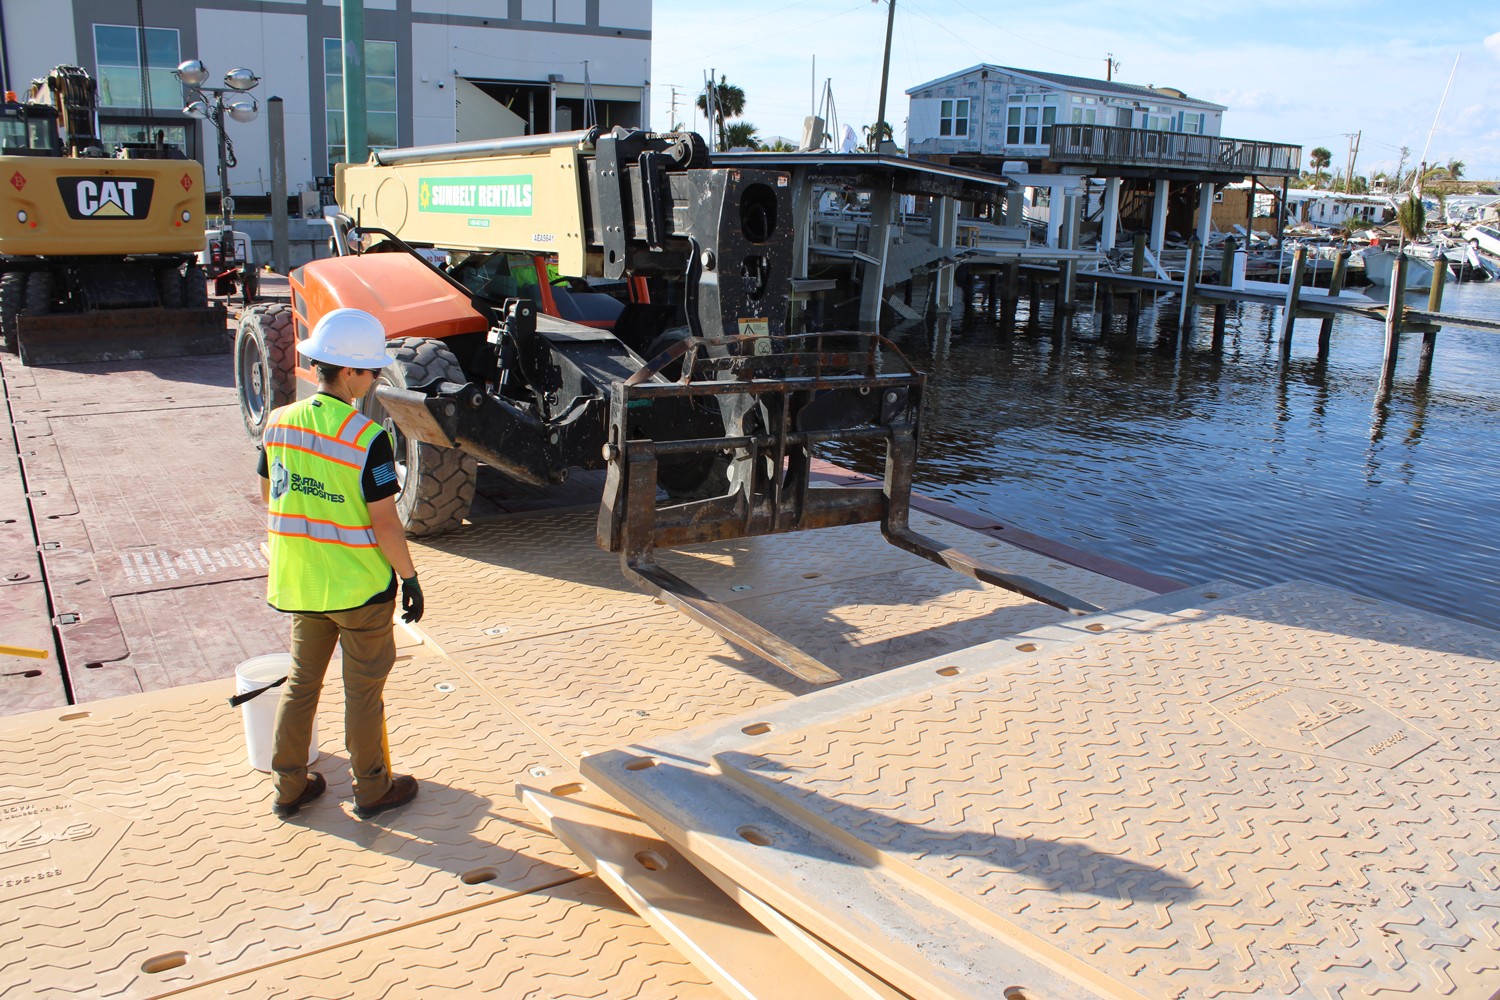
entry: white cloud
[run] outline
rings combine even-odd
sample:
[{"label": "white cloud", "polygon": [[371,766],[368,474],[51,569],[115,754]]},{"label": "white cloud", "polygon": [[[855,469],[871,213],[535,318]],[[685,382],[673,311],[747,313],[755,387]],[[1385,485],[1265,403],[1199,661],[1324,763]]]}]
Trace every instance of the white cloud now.
[{"label": "white cloud", "polygon": [[1483,42],[1485,48],[1498,59],[1500,59],[1500,32],[1496,32],[1486,37]]}]

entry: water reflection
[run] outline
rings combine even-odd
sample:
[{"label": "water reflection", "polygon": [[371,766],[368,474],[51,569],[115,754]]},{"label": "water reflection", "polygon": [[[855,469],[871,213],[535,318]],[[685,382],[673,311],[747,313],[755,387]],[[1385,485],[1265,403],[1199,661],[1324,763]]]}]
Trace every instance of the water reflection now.
[{"label": "water reflection", "polygon": [[[1422,334],[1406,334],[1395,366],[1383,380],[1384,332],[1380,323],[1354,316],[1335,319],[1325,354],[1319,351],[1319,320],[1299,320],[1287,351],[1280,340],[1280,310],[1247,305],[1228,309],[1221,336],[1213,333],[1213,308],[1201,308],[1186,328],[1179,324],[1176,298],[1144,303],[1135,337],[1122,298],[1108,318],[1085,307],[1074,317],[1056,317],[1051,303],[1023,299],[1013,333],[982,312],[947,323],[904,327],[889,334],[930,376],[918,488],[1037,532],[1188,580],[1228,578],[1253,585],[1303,577],[1491,625],[1500,625],[1500,513],[1493,500],[1493,472],[1500,465],[1500,343],[1493,334],[1449,328],[1438,335],[1436,349],[1424,363]],[[1466,285],[1449,289],[1445,307],[1452,312],[1500,316],[1500,287]],[[850,449],[829,457],[875,472],[881,451]]]}]

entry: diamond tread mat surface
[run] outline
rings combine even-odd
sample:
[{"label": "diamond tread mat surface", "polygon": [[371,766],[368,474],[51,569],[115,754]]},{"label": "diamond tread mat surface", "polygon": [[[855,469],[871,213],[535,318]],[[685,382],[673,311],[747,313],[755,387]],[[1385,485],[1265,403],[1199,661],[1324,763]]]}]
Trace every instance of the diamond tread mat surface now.
[{"label": "diamond tread mat surface", "polygon": [[1096,636],[1075,624],[916,665],[703,730],[588,759],[583,771],[679,845],[743,879],[791,914],[811,890],[834,895],[839,882],[867,876],[890,911],[823,912],[830,943],[850,946],[849,931],[868,919],[878,935],[936,904],[946,915],[910,929],[917,941],[879,941],[875,950],[894,954],[910,943],[932,967],[916,972],[955,996],[995,996],[1003,984],[976,979],[964,966],[965,950],[1001,947],[1041,978],[1063,976],[1074,996],[1490,997],[1500,982],[1500,864],[1494,846],[1500,834],[1500,634],[1309,584],[1288,584],[1224,598],[1205,591],[1178,615],[1106,619]]},{"label": "diamond tread mat surface", "polygon": [[[350,780],[342,750],[341,689],[332,670],[320,712],[322,757],[312,768],[327,776],[330,791],[287,823],[272,816],[270,779],[247,765],[239,713],[225,704],[233,683],[223,681],[0,720],[0,973],[0,996],[151,996],[267,966],[305,950],[335,946],[567,881],[587,871],[515,801],[513,783],[562,768],[562,763],[446,660],[419,647],[417,654],[397,662],[386,692],[392,758],[398,771],[415,774],[422,786],[415,803],[366,823],[352,817]],[[535,946],[565,950],[565,941]]]},{"label": "diamond tread mat surface", "polygon": [[720,1000],[725,996],[663,939],[594,878],[590,877],[481,906],[465,913],[391,931],[372,940],[345,945],[188,991],[184,996],[244,1000],[367,1000],[371,998],[492,997],[502,1000]]},{"label": "diamond tread mat surface", "polygon": [[[414,546],[429,603],[422,631],[567,759],[772,704],[814,688],[748,653],[626,584],[615,556],[597,549],[592,539],[592,511],[511,517]],[[896,549],[881,538],[875,525],[863,525],[661,552],[661,563],[852,679],[1068,617],[1064,613],[966,578]],[[1096,602],[1115,606],[1133,603],[1147,592],[1017,549],[926,515],[914,519],[921,529],[970,552],[1044,579]]]}]

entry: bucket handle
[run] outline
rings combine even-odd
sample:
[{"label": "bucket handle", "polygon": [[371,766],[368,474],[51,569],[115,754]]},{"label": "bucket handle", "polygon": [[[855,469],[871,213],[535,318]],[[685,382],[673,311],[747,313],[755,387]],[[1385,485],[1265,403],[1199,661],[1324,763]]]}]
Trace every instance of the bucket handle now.
[{"label": "bucket handle", "polygon": [[230,697],[228,701],[231,707],[238,707],[264,693],[283,685],[289,678],[285,676],[263,687]]}]

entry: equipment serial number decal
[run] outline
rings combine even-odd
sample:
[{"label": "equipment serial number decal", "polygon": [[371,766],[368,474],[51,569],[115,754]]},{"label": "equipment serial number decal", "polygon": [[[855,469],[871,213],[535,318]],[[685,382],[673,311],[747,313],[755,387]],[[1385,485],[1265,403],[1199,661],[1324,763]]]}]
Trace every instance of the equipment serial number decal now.
[{"label": "equipment serial number decal", "polygon": [[556,238],[554,234],[548,233],[533,233],[532,239],[533,243],[546,244],[554,243]]},{"label": "equipment serial number decal", "polygon": [[469,218],[467,221],[468,226],[474,228],[489,228],[490,224],[490,220],[486,218]]}]

